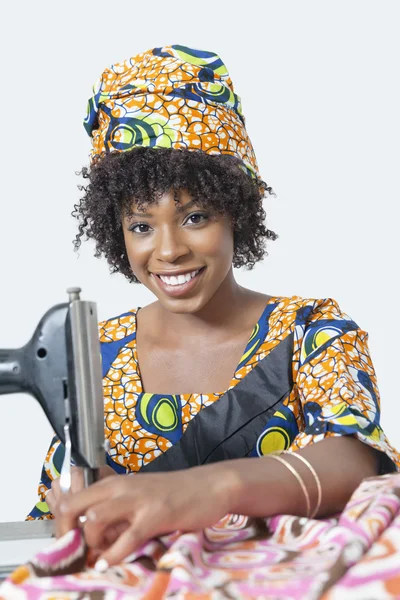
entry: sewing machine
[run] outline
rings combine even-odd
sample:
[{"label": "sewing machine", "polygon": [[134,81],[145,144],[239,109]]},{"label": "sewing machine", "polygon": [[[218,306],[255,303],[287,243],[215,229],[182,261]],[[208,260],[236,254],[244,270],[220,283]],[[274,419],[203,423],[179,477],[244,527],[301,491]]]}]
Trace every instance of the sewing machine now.
[{"label": "sewing machine", "polygon": [[[0,350],[0,395],[22,392],[29,393],[38,400],[55,432],[65,445],[65,456],[60,475],[60,487],[63,493],[67,493],[71,485],[71,461],[83,468],[85,485],[89,485],[97,480],[100,467],[105,464],[105,450],[101,362],[96,303],[80,300],[80,288],[69,288],[67,292],[69,296],[68,302],[54,306],[42,317],[31,339],[24,347],[17,349]],[[25,553],[31,551],[30,556],[53,535],[52,521],[32,522],[0,523],[0,577],[5,576],[14,565],[17,550],[23,546]],[[21,556],[16,562],[27,560]]]}]

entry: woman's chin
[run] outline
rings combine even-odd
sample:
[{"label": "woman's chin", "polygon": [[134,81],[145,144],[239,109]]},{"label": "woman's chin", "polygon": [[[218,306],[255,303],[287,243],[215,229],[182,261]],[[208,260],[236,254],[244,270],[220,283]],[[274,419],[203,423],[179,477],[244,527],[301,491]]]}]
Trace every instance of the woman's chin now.
[{"label": "woman's chin", "polygon": [[180,300],[175,302],[170,300],[166,301],[159,298],[160,303],[162,304],[165,309],[172,313],[177,314],[193,314],[199,311],[203,306],[203,304],[193,299]]},{"label": "woman's chin", "polygon": [[176,298],[166,297],[160,294],[157,294],[158,301],[162,305],[164,309],[171,313],[176,314],[194,314],[201,310],[207,303],[207,298],[202,297],[198,294],[192,297],[184,298]]}]

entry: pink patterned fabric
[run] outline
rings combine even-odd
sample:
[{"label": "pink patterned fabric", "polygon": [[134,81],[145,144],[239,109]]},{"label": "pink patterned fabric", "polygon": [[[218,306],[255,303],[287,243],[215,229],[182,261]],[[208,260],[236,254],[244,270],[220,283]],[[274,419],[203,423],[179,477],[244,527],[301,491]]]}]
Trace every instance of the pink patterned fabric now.
[{"label": "pink patterned fabric", "polygon": [[49,550],[40,553],[27,565],[18,569],[0,588],[0,600],[58,600],[70,598],[117,600],[173,598],[177,600],[227,598],[264,598],[286,600],[308,599],[339,600],[387,600],[400,597],[400,473],[363,480],[341,515],[336,518],[314,520],[285,515],[258,519],[229,514],[214,526],[197,533],[174,534],[150,541],[123,563],[101,574],[88,566],[88,557],[81,532],[77,529],[57,541]]}]

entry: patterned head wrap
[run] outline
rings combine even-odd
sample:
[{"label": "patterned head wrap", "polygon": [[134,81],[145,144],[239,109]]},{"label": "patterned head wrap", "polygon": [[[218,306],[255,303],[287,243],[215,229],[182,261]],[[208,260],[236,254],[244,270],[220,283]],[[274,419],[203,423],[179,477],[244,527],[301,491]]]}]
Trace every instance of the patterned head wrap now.
[{"label": "patterned head wrap", "polygon": [[195,50],[178,45],[152,49],[106,69],[94,88],[94,96],[89,99],[87,114],[84,124],[88,134],[92,136],[93,149],[90,156],[93,163],[106,153],[116,151],[125,151],[137,146],[141,146],[196,150],[201,150],[209,154],[225,154],[238,157],[253,177],[260,179],[254,150],[247,134],[239,96],[235,93],[233,85],[226,67],[218,55],[211,52]]}]

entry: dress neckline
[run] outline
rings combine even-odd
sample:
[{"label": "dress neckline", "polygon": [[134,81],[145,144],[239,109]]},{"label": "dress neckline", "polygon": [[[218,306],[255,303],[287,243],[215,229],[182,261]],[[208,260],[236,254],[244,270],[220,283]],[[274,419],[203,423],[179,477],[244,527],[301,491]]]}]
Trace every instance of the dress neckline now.
[{"label": "dress neckline", "polygon": [[[200,393],[176,393],[172,395],[186,398],[196,396],[220,396],[235,386],[240,378],[237,377],[238,371],[251,360],[260,344],[256,338],[258,332],[262,333],[265,329],[263,326],[270,311],[270,305],[276,303],[277,297],[271,296],[268,300],[259,318],[255,324],[245,347],[244,351],[231,379],[229,386],[226,390],[218,392]],[[133,310],[134,323],[134,327],[136,334],[134,341],[133,350],[136,369],[137,381],[140,385],[140,393],[144,393],[159,396],[159,395],[166,396],[170,394],[160,394],[156,392],[144,392],[143,385],[140,369],[137,347],[137,315],[141,307],[138,307]],[[261,343],[265,340],[263,339]]]}]

